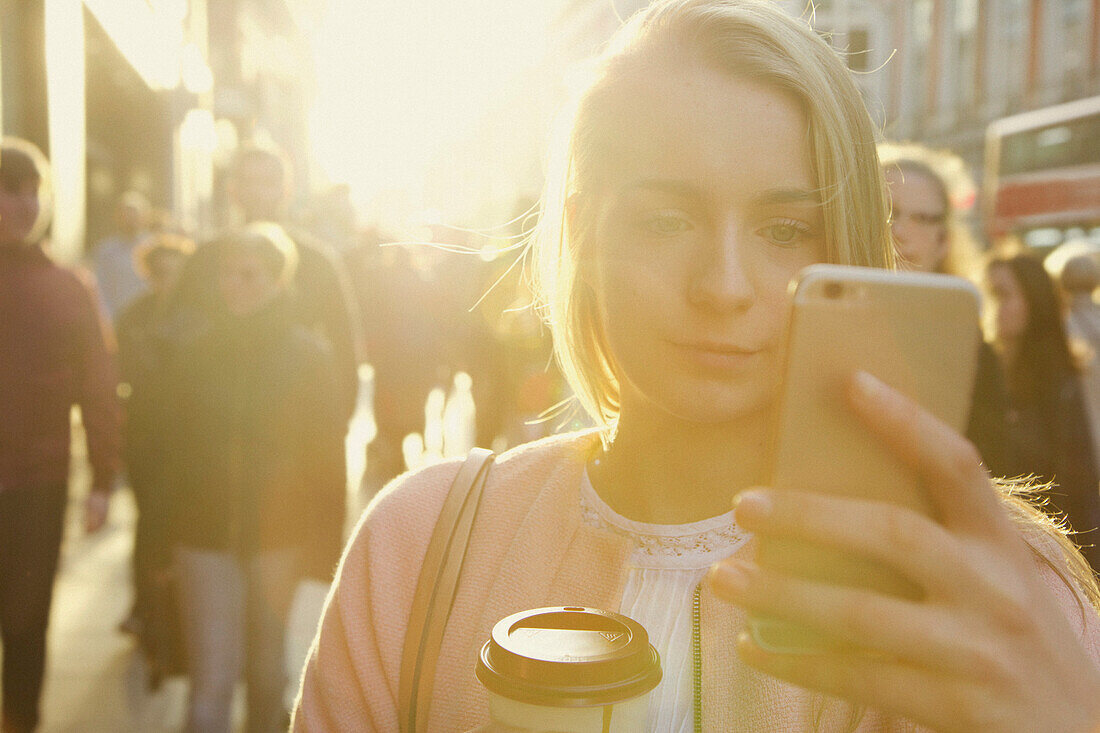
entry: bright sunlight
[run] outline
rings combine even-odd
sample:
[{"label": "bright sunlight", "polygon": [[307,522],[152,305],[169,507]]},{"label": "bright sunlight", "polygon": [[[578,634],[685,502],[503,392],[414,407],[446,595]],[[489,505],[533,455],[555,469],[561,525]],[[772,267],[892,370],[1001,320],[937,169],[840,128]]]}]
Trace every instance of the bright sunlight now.
[{"label": "bright sunlight", "polygon": [[313,38],[317,79],[316,99],[310,122],[315,160],[330,181],[348,183],[361,218],[382,207],[407,219],[427,209],[455,216],[465,203],[461,191],[444,197],[426,181],[430,170],[462,148],[494,112],[501,112],[521,76],[544,61],[548,44],[547,32],[560,0],[478,0],[464,3],[451,0],[332,0]]}]

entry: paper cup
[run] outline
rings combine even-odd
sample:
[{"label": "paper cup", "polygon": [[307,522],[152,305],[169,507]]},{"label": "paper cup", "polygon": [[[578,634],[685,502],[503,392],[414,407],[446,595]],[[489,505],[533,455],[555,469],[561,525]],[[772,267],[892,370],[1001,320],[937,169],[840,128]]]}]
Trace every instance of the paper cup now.
[{"label": "paper cup", "polygon": [[495,624],[490,640],[482,648],[476,671],[478,679],[490,692],[490,715],[495,722],[530,730],[569,733],[606,733],[644,730],[650,693],[661,679],[660,661],[642,625],[620,614],[583,607],[551,607],[515,613]]}]

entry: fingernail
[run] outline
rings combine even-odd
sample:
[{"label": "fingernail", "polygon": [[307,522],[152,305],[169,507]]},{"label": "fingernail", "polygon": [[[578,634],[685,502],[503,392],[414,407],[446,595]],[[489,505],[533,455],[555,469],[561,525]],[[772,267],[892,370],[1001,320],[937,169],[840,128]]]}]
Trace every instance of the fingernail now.
[{"label": "fingernail", "polygon": [[762,488],[754,488],[744,490],[735,496],[733,504],[734,509],[738,516],[743,519],[749,518],[762,519],[766,518],[771,514],[773,507],[772,499],[769,491]]},{"label": "fingernail", "polygon": [[735,594],[739,594],[745,591],[751,578],[750,569],[741,561],[727,560],[711,566],[711,581],[716,586],[717,590]]},{"label": "fingernail", "polygon": [[874,400],[879,399],[884,392],[885,385],[878,379],[869,373],[864,371],[857,371],[854,376],[853,383],[856,397],[863,400]]}]

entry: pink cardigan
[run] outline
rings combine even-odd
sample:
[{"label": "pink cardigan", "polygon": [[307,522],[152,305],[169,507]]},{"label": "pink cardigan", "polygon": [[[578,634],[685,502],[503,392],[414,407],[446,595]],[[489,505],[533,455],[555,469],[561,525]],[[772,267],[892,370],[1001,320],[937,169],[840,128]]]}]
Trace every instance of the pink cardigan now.
[{"label": "pink cardigan", "polygon": [[[500,456],[489,476],[439,659],[428,729],[432,731],[466,731],[488,722],[487,696],[473,674],[478,653],[496,621],[516,611],[551,605],[582,605],[618,610],[630,541],[611,532],[582,523],[578,493],[586,458],[597,440],[593,432],[553,437],[514,449]],[[372,502],[348,545],[306,666],[292,726],[293,731],[398,731],[397,701],[403,641],[416,578],[438,515],[459,463],[450,461],[398,478]],[[737,658],[733,644],[745,621],[742,612],[714,597],[704,583],[701,610],[701,640],[703,647],[703,729],[710,731],[772,731],[815,730],[844,730],[852,708],[846,703],[793,687],[750,669]],[[1050,583],[1082,634],[1087,634],[1092,657],[1100,663],[1100,622],[1093,613],[1084,620],[1068,588],[1048,572]],[[913,724],[869,712],[862,719],[859,730],[915,730]]]}]

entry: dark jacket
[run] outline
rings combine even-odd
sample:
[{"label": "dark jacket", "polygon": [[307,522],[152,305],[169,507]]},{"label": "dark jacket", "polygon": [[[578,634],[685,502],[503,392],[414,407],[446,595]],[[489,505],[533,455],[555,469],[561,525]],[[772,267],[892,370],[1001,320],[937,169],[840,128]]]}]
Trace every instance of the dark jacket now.
[{"label": "dark jacket", "polygon": [[106,331],[90,289],[74,273],[52,262],[38,246],[18,248],[0,247],[0,490],[64,484],[69,476],[71,406],[79,404],[86,433],[94,490],[109,491],[118,468],[120,443],[120,411],[117,401],[117,378],[113,355],[108,351]]},{"label": "dark jacket", "polygon": [[345,496],[344,425],[331,353],[323,340],[290,319],[291,302],[285,297],[254,314],[235,318],[223,314],[177,347],[167,379],[161,434],[167,440],[170,537],[176,544],[246,555],[262,550],[297,547],[307,550],[307,571],[316,576],[330,578],[341,548]]},{"label": "dark jacket", "polygon": [[1084,546],[1083,553],[1095,570],[1100,570],[1100,548],[1088,546],[1100,544],[1100,476],[1093,458],[1091,434],[1080,382],[1075,374],[1066,374],[1059,378],[1055,375],[1040,393],[1032,395],[1010,395],[1010,408],[1008,416],[1009,455],[1010,463],[1006,476],[1034,475],[1056,484],[1046,496],[1053,510],[1065,515],[1071,528],[1079,534],[1073,538]]},{"label": "dark jacket", "polygon": [[[294,298],[290,312],[297,323],[313,331],[330,344],[338,390],[338,405],[344,420],[349,420],[355,408],[358,385],[357,369],[359,358],[357,315],[347,278],[335,255],[327,245],[300,232],[288,230],[298,249],[299,261],[293,282]],[[176,319],[182,319],[188,324],[200,323],[214,316],[220,307],[217,279],[219,256],[224,247],[225,239],[215,239],[200,246],[189,258],[173,291],[171,308]]]},{"label": "dark jacket", "polygon": [[1002,367],[998,355],[987,342],[980,341],[977,368],[972,398],[972,403],[966,435],[978,450],[987,469],[994,476],[1006,476],[1010,466],[1007,426],[1008,398]]},{"label": "dark jacket", "polygon": [[138,297],[122,310],[117,319],[115,327],[118,344],[118,361],[125,412],[124,447],[123,452],[130,484],[137,491],[142,491],[161,482],[165,456],[160,454],[165,444],[155,436],[158,401],[163,399],[165,368],[168,357],[169,343],[164,332],[164,302],[158,294],[147,293]]}]

